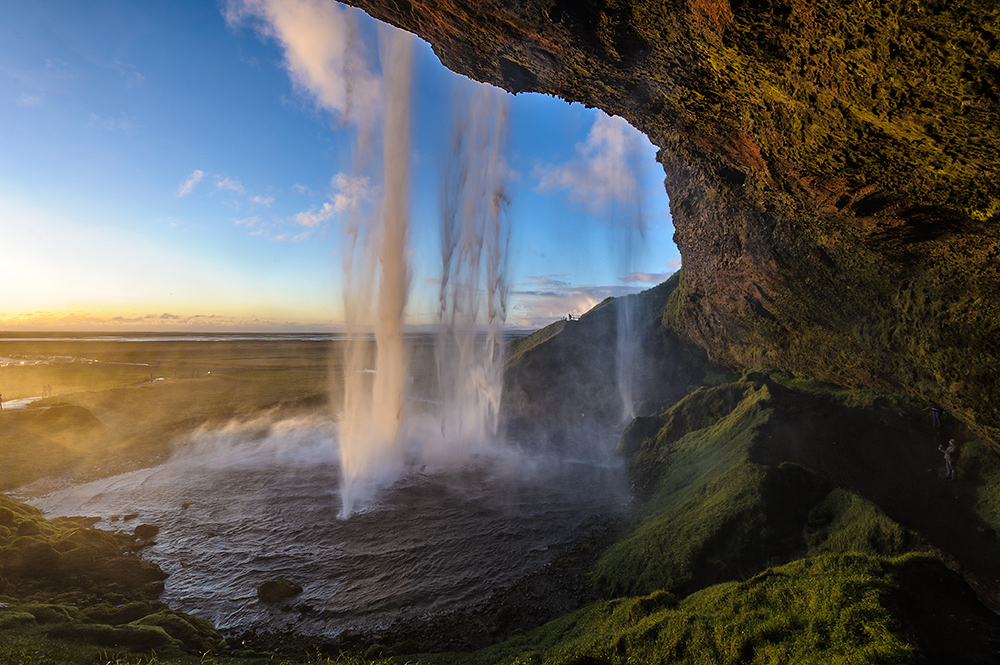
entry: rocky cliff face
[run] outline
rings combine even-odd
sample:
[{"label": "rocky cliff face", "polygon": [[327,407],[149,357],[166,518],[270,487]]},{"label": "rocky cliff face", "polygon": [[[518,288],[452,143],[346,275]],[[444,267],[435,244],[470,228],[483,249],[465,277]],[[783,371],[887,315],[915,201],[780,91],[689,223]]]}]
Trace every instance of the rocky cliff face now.
[{"label": "rocky cliff face", "polygon": [[844,384],[904,391],[917,398],[940,402],[995,443],[1000,442],[1000,416],[994,406],[1000,393],[1000,238],[1000,9],[990,0],[350,0],[377,18],[414,32],[430,42],[446,67],[515,92],[538,91],[594,106],[629,120],[658,146],[684,266],[681,286],[675,290],[663,323],[707,349],[712,358],[735,368],[773,367]]}]

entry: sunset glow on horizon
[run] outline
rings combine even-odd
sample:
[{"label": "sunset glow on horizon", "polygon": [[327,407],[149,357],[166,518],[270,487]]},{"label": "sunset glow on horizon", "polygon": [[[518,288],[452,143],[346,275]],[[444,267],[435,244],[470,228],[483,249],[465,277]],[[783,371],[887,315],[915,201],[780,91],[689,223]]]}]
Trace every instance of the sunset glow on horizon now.
[{"label": "sunset glow on horizon", "polygon": [[[179,2],[153,6],[116,3],[23,2],[8,8],[0,42],[0,236],[7,253],[0,265],[0,331],[336,331],[343,323],[341,248],[346,204],[352,197],[373,195],[351,176],[356,132],[337,76],[344,19],[356,18],[376,64],[375,21],[357,11],[326,1],[232,0],[219,7],[212,3]],[[583,311],[607,297],[636,292],[665,280],[680,265],[655,147],[622,120],[545,95],[512,95],[509,154],[511,226],[508,327],[528,329]],[[434,323],[440,266],[439,211],[441,161],[449,140],[453,74],[441,66],[428,45],[418,41],[412,86],[408,254],[412,273],[406,324],[420,326]],[[635,172],[634,198],[623,204],[613,178]],[[371,104],[377,104],[379,71],[373,68],[361,79]],[[624,238],[624,217],[642,214],[642,237]]]}]

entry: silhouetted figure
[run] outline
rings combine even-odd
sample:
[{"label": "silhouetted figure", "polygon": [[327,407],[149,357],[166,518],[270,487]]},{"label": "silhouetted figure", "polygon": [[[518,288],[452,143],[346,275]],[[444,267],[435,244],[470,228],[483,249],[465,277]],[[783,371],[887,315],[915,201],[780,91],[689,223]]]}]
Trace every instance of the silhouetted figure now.
[{"label": "silhouetted figure", "polygon": [[945,479],[950,481],[955,479],[956,475],[953,456],[957,453],[957,448],[954,439],[950,439],[948,443],[947,447],[938,446],[938,450],[943,453],[946,466],[946,472]]},{"label": "silhouetted figure", "polygon": [[935,404],[931,406],[932,422],[933,426],[937,428],[941,428],[941,417],[943,413],[943,409],[939,406]]}]

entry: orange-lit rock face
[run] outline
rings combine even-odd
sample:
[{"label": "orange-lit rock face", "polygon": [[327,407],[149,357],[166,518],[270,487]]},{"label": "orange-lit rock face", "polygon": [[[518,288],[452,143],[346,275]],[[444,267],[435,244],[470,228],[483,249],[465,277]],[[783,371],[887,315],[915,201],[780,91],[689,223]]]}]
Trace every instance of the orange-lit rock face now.
[{"label": "orange-lit rock face", "polygon": [[713,357],[737,368],[774,367],[839,382],[906,391],[915,398],[940,401],[995,442],[1000,441],[1000,420],[994,407],[1000,383],[1000,283],[997,220],[1000,209],[1000,11],[988,2],[924,3],[918,8],[859,7],[831,0],[676,0],[672,2],[626,2],[621,0],[451,1],[352,0],[352,4],[428,39],[448,68],[513,91],[539,91],[590,104],[627,119],[660,147],[685,276],[668,309],[667,324],[707,348]]}]

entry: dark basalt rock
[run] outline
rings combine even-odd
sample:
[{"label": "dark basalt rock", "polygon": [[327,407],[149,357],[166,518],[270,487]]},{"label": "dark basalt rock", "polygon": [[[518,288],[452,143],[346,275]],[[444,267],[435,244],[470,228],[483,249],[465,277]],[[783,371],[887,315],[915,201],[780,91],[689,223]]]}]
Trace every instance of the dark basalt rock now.
[{"label": "dark basalt rock", "polygon": [[625,118],[659,146],[684,271],[663,324],[707,349],[712,359],[738,369],[766,366],[841,384],[907,392],[911,397],[938,402],[995,443],[1000,443],[1000,414],[995,408],[1000,388],[1000,160],[1000,7],[985,0],[861,5],[834,0],[799,2],[791,0],[528,0],[348,0],[374,16],[427,38],[447,68],[515,92],[537,91],[588,104]]},{"label": "dark basalt rock", "polygon": [[136,526],[133,532],[134,536],[138,539],[147,540],[153,538],[158,534],[160,529],[159,526],[146,524],[142,524],[137,526]]},{"label": "dark basalt rock", "polygon": [[286,579],[283,578],[275,580],[267,581],[257,586],[257,594],[260,601],[264,603],[277,603],[297,595],[303,591],[302,587],[295,583]]}]

